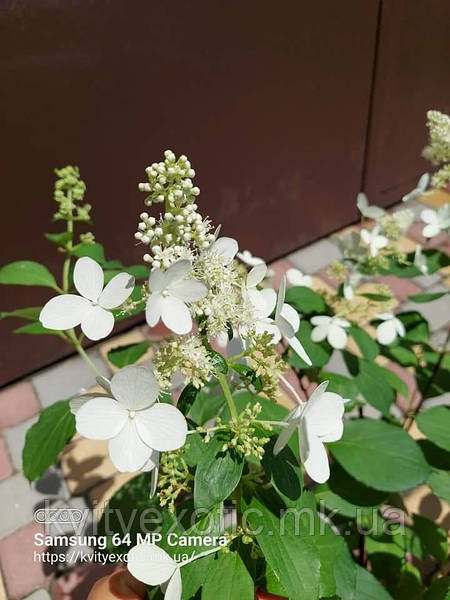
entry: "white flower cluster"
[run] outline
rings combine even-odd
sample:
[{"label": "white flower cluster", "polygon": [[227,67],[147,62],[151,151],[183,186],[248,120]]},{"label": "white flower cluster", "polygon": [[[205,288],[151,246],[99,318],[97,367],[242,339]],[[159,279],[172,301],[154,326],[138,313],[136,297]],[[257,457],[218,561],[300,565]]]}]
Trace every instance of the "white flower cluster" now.
[{"label": "white flower cluster", "polygon": [[434,173],[431,181],[433,186],[437,188],[443,188],[450,180],[450,116],[435,110],[429,110],[427,113],[427,126],[429,130],[429,144],[423,149],[423,156],[435,166],[441,167]]},{"label": "white flower cluster", "polygon": [[139,183],[139,190],[148,193],[144,202],[148,206],[163,202],[165,210],[157,219],[146,212],[141,213],[138,229],[134,236],[140,243],[149,246],[151,252],[144,255],[144,261],[149,263],[156,267],[167,267],[180,258],[190,258],[190,248],[207,249],[214,239],[214,235],[210,232],[210,222],[208,218],[204,219],[197,211],[196,197],[200,194],[200,189],[193,185],[192,178],[196,175],[186,156],[182,156],[177,160],[173,152],[167,149],[164,162],[154,163],[146,169],[149,182]]}]

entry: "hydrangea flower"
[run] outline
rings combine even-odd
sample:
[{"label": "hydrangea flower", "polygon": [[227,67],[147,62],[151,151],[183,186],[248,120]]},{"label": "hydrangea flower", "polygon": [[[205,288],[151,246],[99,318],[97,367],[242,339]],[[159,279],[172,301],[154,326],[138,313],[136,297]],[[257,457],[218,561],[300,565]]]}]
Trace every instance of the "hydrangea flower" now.
[{"label": "hydrangea flower", "polygon": [[412,200],[415,200],[421,197],[425,192],[429,184],[430,180],[430,176],[428,173],[424,173],[420,178],[418,182],[416,187],[411,191],[402,197],[402,201],[405,202]]},{"label": "hydrangea flower", "polygon": [[300,270],[295,268],[291,268],[286,271],[286,276],[287,280],[291,285],[298,286],[302,286],[310,288],[312,285],[312,276],[305,274]]},{"label": "hydrangea flower", "polygon": [[262,290],[258,290],[257,287],[263,280],[267,272],[267,266],[263,263],[259,263],[251,269],[247,275],[243,289],[244,294],[252,305],[257,311],[264,311],[266,307],[266,300]]},{"label": "hydrangea flower", "polygon": [[377,224],[372,230],[362,229],[361,232],[361,240],[368,245],[370,254],[373,258],[378,255],[378,251],[388,245],[388,240],[385,236],[380,234],[380,228]]},{"label": "hydrangea flower", "polygon": [[423,229],[422,233],[425,238],[431,238],[437,236],[442,231],[446,231],[450,226],[450,203],[444,205],[437,211],[430,209],[426,209],[421,212],[421,220],[426,224]]},{"label": "hydrangea flower", "polygon": [[242,252],[238,252],[237,254],[237,258],[249,266],[254,266],[261,263],[265,263],[263,259],[259,257],[253,256],[249,250],[243,250]]},{"label": "hydrangea flower", "polygon": [[376,333],[377,340],[384,345],[390,345],[398,336],[402,338],[405,334],[405,327],[401,321],[391,313],[381,313],[375,317],[383,321],[377,328]]},{"label": "hydrangea flower", "polygon": [[364,193],[360,192],[357,197],[357,207],[362,215],[363,216],[370,219],[377,220],[381,219],[384,215],[386,211],[382,208],[374,205],[369,205],[367,197]]},{"label": "hydrangea flower", "polygon": [[81,324],[81,328],[85,336],[92,340],[97,340],[107,337],[112,331],[114,324],[114,318],[111,310],[118,307],[125,302],[134,289],[134,277],[126,273],[121,273],[113,277],[104,288],[104,275],[101,266],[95,261],[88,257],[83,257],[76,260],[73,277],[75,287],[79,294],[63,294],[50,299],[42,308],[39,318],[43,326],[49,329],[60,330],[68,330]]},{"label": "hydrangea flower", "polygon": [[151,470],[158,464],[158,451],[169,451],[177,449],[184,445],[187,433],[187,426],[185,418],[179,410],[171,404],[156,402],[160,389],[152,371],[144,366],[126,366],[113,376],[110,384],[111,394],[88,395],[79,397],[71,402],[71,408],[75,415],[77,432],[84,437],[95,440],[109,440],[109,453],[111,460],[120,472],[134,472],[138,470]]},{"label": "hydrangea flower", "polygon": [[159,585],[163,588],[165,600],[180,600],[182,595],[182,581],[180,569],[180,565],[161,548],[151,543],[144,543],[134,546],[128,553],[128,559],[127,563],[128,569],[134,577],[145,584],[154,586]]},{"label": "hydrangea flower", "polygon": [[298,428],[300,458],[309,476],[318,483],[323,483],[328,480],[330,473],[328,458],[324,443],[336,441],[342,437],[343,429],[343,417],[345,400],[338,394],[326,391],[329,382],[325,381],[316,388],[307,402],[300,405],[287,416],[287,425],[281,432],[274,446],[274,454],[278,454],[286,445],[294,432]]},{"label": "hydrangea flower", "polygon": [[329,344],[336,349],[343,349],[347,342],[348,334],[346,330],[350,325],[349,321],[346,320],[337,316],[332,317],[324,315],[311,317],[311,324],[315,326],[311,333],[311,340],[315,342],[321,342],[326,338]]},{"label": "hydrangea flower", "polygon": [[232,238],[226,237],[219,237],[214,241],[209,250],[212,253],[222,258],[225,264],[229,264],[233,260],[236,255],[238,251],[238,244],[236,240]]},{"label": "hydrangea flower", "polygon": [[[284,303],[286,287],[286,278],[283,276],[277,298],[276,292],[272,289],[265,289],[260,291],[263,296],[266,303],[264,310],[257,311],[257,317],[254,326],[257,333],[267,332],[273,335],[273,343],[278,343],[283,337],[295,352],[310,366],[312,363],[301,343],[295,335],[299,329],[300,323],[300,318],[296,310],[288,304]],[[275,309],[274,319],[269,317]]]},{"label": "hydrangea flower", "polygon": [[205,297],[207,293],[207,287],[202,283],[187,276],[191,268],[191,262],[187,260],[179,260],[174,263],[164,272],[158,268],[153,269],[149,278],[149,289],[151,293],[146,305],[146,321],[150,327],[154,327],[161,318],[166,326],[174,332],[181,335],[189,332],[192,328],[192,318],[188,307],[186,303],[198,301]]},{"label": "hydrangea flower", "polygon": [[428,266],[426,256],[423,254],[421,245],[417,245],[415,250],[413,263],[416,268],[424,275],[428,274]]}]

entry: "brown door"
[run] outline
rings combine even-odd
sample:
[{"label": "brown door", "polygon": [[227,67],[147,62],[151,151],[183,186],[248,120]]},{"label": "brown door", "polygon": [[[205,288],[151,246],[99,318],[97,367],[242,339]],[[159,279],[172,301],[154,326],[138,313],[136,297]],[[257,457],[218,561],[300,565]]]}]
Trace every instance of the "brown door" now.
[{"label": "brown door", "polygon": [[[7,0],[0,7],[2,49],[0,110],[2,115],[2,262],[28,258],[46,263],[57,275],[62,261],[41,233],[58,229],[48,223],[54,209],[52,198],[53,166],[78,164],[89,188],[87,199],[92,205],[97,239],[106,245],[108,256],[132,264],[140,261],[141,251],[134,246],[133,235],[143,199],[136,189],[147,163],[159,158],[166,147],[189,155],[197,171],[203,209],[230,235],[238,237],[241,245],[271,260],[356,219],[354,200],[361,183],[377,31],[378,0],[315,1],[287,0],[277,3],[266,0],[198,1],[194,2],[150,0],[86,2],[79,1]],[[0,323],[3,345],[0,380],[3,384],[53,361],[70,351],[59,339],[13,336],[11,320]],[[50,297],[47,289],[2,288],[1,309],[38,305]]]}]

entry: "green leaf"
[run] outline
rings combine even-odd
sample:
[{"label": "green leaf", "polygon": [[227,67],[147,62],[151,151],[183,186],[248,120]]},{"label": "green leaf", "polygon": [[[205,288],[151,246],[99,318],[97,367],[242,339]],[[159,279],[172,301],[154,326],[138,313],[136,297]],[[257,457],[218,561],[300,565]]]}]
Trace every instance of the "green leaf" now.
[{"label": "green leaf", "polygon": [[361,296],[373,301],[380,302],[384,302],[388,301],[392,299],[392,296],[385,295],[373,293],[361,293],[363,294],[358,294],[356,295]]},{"label": "green leaf", "polygon": [[430,466],[434,468],[439,469],[450,471],[450,452],[445,450],[434,444],[430,440],[426,439],[421,439],[417,442],[420,447],[424,455],[426,460]]},{"label": "green leaf", "polygon": [[441,498],[450,504],[450,472],[446,470],[434,469],[427,480],[427,483],[435,495]]},{"label": "green leaf", "polygon": [[19,327],[13,330],[13,333],[17,334],[40,335],[44,334],[61,336],[61,332],[56,330],[48,329],[43,326],[40,321],[34,321]]},{"label": "green leaf", "polygon": [[392,388],[397,392],[401,394],[403,397],[408,398],[409,394],[408,388],[405,382],[395,373],[389,369],[380,366],[375,363],[376,370],[379,374],[388,384]]},{"label": "green leaf", "polygon": [[411,343],[426,343],[429,339],[429,328],[428,323],[420,313],[415,311],[411,311],[409,312],[401,313],[396,315],[405,327],[406,332],[403,339]]},{"label": "green leaf", "polygon": [[[105,270],[104,273],[105,284],[109,282],[113,277],[119,274],[124,272],[129,274],[133,276],[136,280],[143,279],[147,279],[149,275],[149,269],[142,265],[134,265],[126,267],[120,265],[118,268]],[[103,265],[104,269],[106,267]]]},{"label": "green leaf", "polygon": [[72,240],[72,233],[67,231],[59,233],[44,233],[44,237],[49,241],[58,246],[65,247],[68,242]]},{"label": "green leaf", "polygon": [[342,440],[327,445],[333,455],[343,468],[357,480],[374,489],[391,492],[408,490],[422,483],[429,477],[431,469],[425,460],[419,446],[403,429],[382,421],[367,419],[357,419],[346,423]]},{"label": "green leaf", "polygon": [[103,246],[99,243],[95,242],[96,243],[85,243],[80,245],[73,250],[73,255],[79,258],[87,256],[91,258],[97,262],[102,265],[105,263],[105,255]]},{"label": "green leaf", "polygon": [[358,600],[392,600],[392,597],[376,578],[368,571],[356,564],[357,575],[356,580],[356,591],[355,598]]},{"label": "green leaf", "polygon": [[445,406],[437,406],[419,413],[416,418],[416,421],[419,428],[431,441],[444,450],[450,451],[450,408]]},{"label": "green leaf", "polygon": [[445,576],[436,580],[432,583],[430,587],[425,593],[422,600],[450,600],[450,577]]},{"label": "green leaf", "polygon": [[355,380],[356,385],[367,402],[383,413],[383,414],[388,417],[391,404],[396,399],[393,390],[383,377],[380,377],[379,367],[375,363],[367,361],[363,359],[359,359],[359,372]]},{"label": "green leaf", "polygon": [[267,507],[254,497],[248,507],[247,515],[249,524],[254,532],[265,558],[291,600],[315,600],[319,598],[320,561],[318,550],[303,521],[299,519],[294,509],[290,509],[284,516],[282,520],[273,514]]},{"label": "green leaf", "polygon": [[428,554],[436,558],[441,564],[445,561],[448,555],[448,548],[446,531],[431,520],[419,515],[413,515],[413,524],[412,529],[415,535],[419,538],[424,557]]},{"label": "green leaf", "polygon": [[359,394],[358,387],[355,378],[351,378],[340,374],[323,371],[318,375],[319,382],[330,381],[326,391],[336,393],[342,396],[343,398],[348,399],[356,400]]},{"label": "green leaf", "polygon": [[195,387],[192,383],[188,383],[183,389],[178,400],[177,407],[184,415],[188,414],[191,407],[196,399],[198,392],[199,394],[199,389]]},{"label": "green leaf", "polygon": [[[328,363],[332,352],[331,346],[325,341],[318,343],[311,342],[311,335],[312,327],[310,323],[303,318],[300,323],[300,327],[296,335],[303,346],[312,363],[312,367],[322,367]],[[289,364],[300,369],[307,369],[311,368],[308,364],[301,359],[295,352],[290,352]]]},{"label": "green leaf", "polygon": [[214,555],[209,555],[196,560],[186,565],[181,569],[182,581],[183,586],[181,600],[191,600],[195,595],[199,589],[205,582],[209,575],[214,562]]},{"label": "green leaf", "polygon": [[380,352],[380,349],[378,345],[370,336],[365,330],[361,328],[354,324],[352,324],[349,331],[351,336],[353,337],[361,352],[364,358],[369,360],[373,360],[377,357]]},{"label": "green leaf", "polygon": [[[199,391],[189,411],[190,418],[198,425],[203,425],[208,421],[219,414],[225,402],[224,394],[215,394],[206,388]],[[180,400],[176,406],[180,407]]]},{"label": "green leaf", "polygon": [[434,293],[421,293],[409,296],[409,300],[410,300],[417,303],[424,303],[436,300],[447,294],[449,292],[438,292]]},{"label": "green leaf", "polygon": [[400,345],[397,346],[387,346],[383,347],[382,353],[393,361],[398,363],[403,366],[418,366],[418,360],[416,356],[413,351]]},{"label": "green leaf", "polygon": [[196,468],[194,483],[194,503],[196,508],[208,509],[229,496],[237,486],[241,477],[243,468],[243,462],[242,458],[231,453],[230,451],[222,452],[223,440],[222,441],[217,433],[209,443],[205,444],[205,450],[203,455]]},{"label": "green leaf", "polygon": [[292,451],[287,445],[278,455],[273,455],[273,449],[277,436],[272,436],[270,441],[264,448],[265,451],[261,463],[266,475],[288,506],[300,498],[303,482],[302,472],[296,457]]},{"label": "green leaf", "polygon": [[17,261],[6,265],[0,268],[0,284],[14,285],[33,285],[53,288],[58,289],[55,278],[45,266],[39,263],[31,261]]},{"label": "green leaf", "polygon": [[31,307],[27,308],[18,309],[11,311],[0,312],[0,320],[4,318],[11,317],[15,317],[22,318],[33,321],[38,319],[39,316],[42,309],[42,307]]},{"label": "green leaf", "polygon": [[294,307],[297,311],[303,315],[322,314],[328,312],[328,308],[324,300],[321,295],[309,288],[302,286],[295,286],[287,289],[285,298],[285,302]]},{"label": "green leaf", "polygon": [[364,512],[371,513],[379,508],[385,501],[387,497],[387,492],[382,492],[366,486],[349,475],[338,463],[334,463],[331,468],[331,472],[330,479],[325,483],[318,486],[315,491],[316,500],[323,503],[326,508],[331,511],[338,511],[338,514],[354,519],[360,517]]},{"label": "green leaf", "polygon": [[231,552],[226,554],[221,553],[212,563],[210,567],[210,573],[204,584],[202,592],[202,600],[254,600],[254,583],[241,558],[237,552]]},{"label": "green leaf", "polygon": [[69,401],[65,400],[61,400],[44,409],[41,413],[38,422],[33,425],[27,432],[23,452],[23,467],[24,473],[29,481],[33,481],[41,477],[47,468],[54,464],[58,456],[68,441],[75,433],[75,417],[70,411]]},{"label": "green leaf", "polygon": [[[398,262],[391,258],[389,268],[380,270],[382,273],[395,275],[402,278],[410,278],[422,275],[422,272],[412,264],[414,261],[414,252],[407,255],[406,260],[411,264],[403,264]],[[427,260],[428,274],[432,274],[440,269],[449,265],[450,261],[448,255],[438,250],[432,249],[422,250]]]},{"label": "green leaf", "polygon": [[108,360],[115,366],[119,368],[136,363],[140,358],[146,354],[150,346],[150,341],[144,341],[136,343],[130,344],[113,348],[107,352]]},{"label": "green leaf", "polygon": [[216,372],[226,375],[228,372],[228,364],[225,358],[219,353],[215,351],[211,351],[208,353],[212,361],[213,367]]},{"label": "green leaf", "polygon": [[260,392],[262,389],[262,384],[260,378],[256,374],[254,370],[248,366],[244,364],[236,363],[231,363],[229,366],[236,372],[250,385],[251,385],[255,388],[256,392]]}]

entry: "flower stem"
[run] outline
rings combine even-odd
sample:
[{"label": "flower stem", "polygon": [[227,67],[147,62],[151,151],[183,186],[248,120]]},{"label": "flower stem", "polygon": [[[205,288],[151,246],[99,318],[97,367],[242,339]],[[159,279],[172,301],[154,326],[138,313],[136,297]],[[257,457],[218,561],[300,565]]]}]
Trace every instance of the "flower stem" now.
[{"label": "flower stem", "polygon": [[283,428],[289,426],[289,423],[286,421],[276,421],[260,420],[256,420],[253,422],[258,423],[265,424],[267,425],[278,426]]},{"label": "flower stem", "polygon": [[181,567],[186,565],[196,560],[204,557],[219,551],[220,550],[226,546],[218,546],[203,552],[188,559],[184,561],[180,562],[178,566]]},{"label": "flower stem", "polygon": [[226,399],[231,416],[233,419],[237,419],[238,416],[236,406],[229,387],[225,375],[218,372],[216,376],[218,380],[223,392]]},{"label": "flower stem", "polygon": [[[70,239],[66,245],[67,256],[63,264],[62,283],[64,293],[67,293],[69,289],[69,271],[71,259],[71,255],[70,252],[72,248],[72,239]],[[73,235],[73,221],[71,217],[67,222],[67,232]]]},{"label": "flower stem", "polygon": [[68,335],[73,345],[77,351],[84,360],[95,374],[97,376],[103,377],[102,373],[98,370],[96,366],[93,362],[89,357],[72,329],[68,331]]}]

